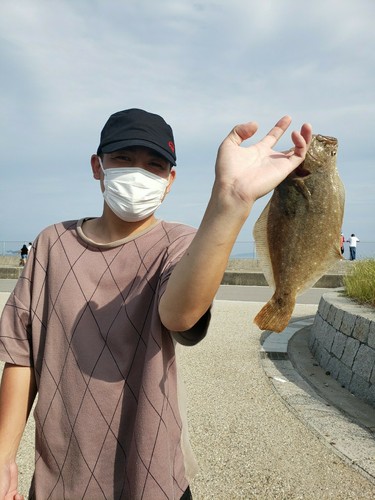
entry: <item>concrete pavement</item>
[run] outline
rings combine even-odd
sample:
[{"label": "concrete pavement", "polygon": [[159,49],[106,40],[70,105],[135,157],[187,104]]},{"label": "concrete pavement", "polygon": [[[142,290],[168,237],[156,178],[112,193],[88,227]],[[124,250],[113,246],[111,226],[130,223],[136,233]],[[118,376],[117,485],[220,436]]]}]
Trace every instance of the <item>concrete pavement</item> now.
[{"label": "concrete pavement", "polygon": [[[314,389],[297,370],[288,355],[288,345],[294,337],[287,332],[277,336],[278,340],[270,338],[269,334],[260,332],[251,320],[264,303],[256,302],[217,300],[214,305],[213,319],[208,336],[202,343],[192,349],[180,349],[180,358],[187,387],[191,439],[201,470],[192,484],[193,496],[198,499],[350,499],[375,498],[374,466],[375,460],[375,448],[372,432],[343,413]],[[297,304],[294,314],[295,335],[303,328],[307,328],[317,309],[317,304]],[[311,367],[306,362],[306,374]],[[353,397],[353,406],[358,403]],[[368,418],[372,426],[371,413]]]},{"label": "concrete pavement", "polygon": [[[273,293],[270,287],[266,286],[256,286],[222,285],[219,289],[215,299],[222,300],[247,301],[252,302],[266,302],[269,300]],[[296,304],[314,304],[318,305],[321,297],[327,290],[326,288],[312,288],[297,297]],[[335,289],[330,288],[331,291]]]},{"label": "concrete pavement", "polygon": [[[364,407],[350,395],[341,395],[336,383],[317,367],[308,352],[306,338],[309,326],[316,311],[320,292],[308,295],[296,306],[290,327],[279,335],[262,332],[251,322],[270,294],[270,289],[259,287],[240,287],[237,291],[224,286],[219,289],[214,305],[212,322],[207,337],[196,347],[178,349],[178,356],[187,392],[191,442],[200,466],[200,472],[191,484],[194,500],[219,499],[348,499],[375,498],[375,478],[374,409]],[[22,491],[26,492],[33,465],[33,424],[31,419],[20,448],[19,457]],[[3,302],[8,294],[3,292],[0,297]],[[347,406],[341,409],[344,399]],[[347,410],[356,409],[352,415]],[[238,295],[241,300],[233,300]]]}]

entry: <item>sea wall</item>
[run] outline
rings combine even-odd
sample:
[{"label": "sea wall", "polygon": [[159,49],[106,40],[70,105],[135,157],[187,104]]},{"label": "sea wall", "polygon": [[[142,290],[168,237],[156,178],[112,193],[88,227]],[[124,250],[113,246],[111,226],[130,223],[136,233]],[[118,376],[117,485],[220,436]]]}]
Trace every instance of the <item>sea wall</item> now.
[{"label": "sea wall", "polygon": [[[263,273],[259,272],[245,271],[225,271],[221,284],[226,285],[258,286],[269,286]],[[312,286],[315,288],[338,288],[343,286],[343,274],[325,274]]]},{"label": "sea wall", "polygon": [[[268,285],[261,268],[259,261],[255,259],[230,259],[227,265],[227,268],[222,280],[222,285],[264,286]],[[351,267],[352,262],[348,261],[339,261],[326,272],[314,285],[314,287],[323,288],[337,288],[343,286],[343,277]],[[0,256],[0,279],[18,279],[22,272],[23,268],[19,266],[20,256]]]},{"label": "sea wall", "polygon": [[0,256],[0,279],[18,279],[21,274],[23,267],[19,265],[20,261],[20,255],[10,255],[8,256]]},{"label": "sea wall", "polygon": [[[255,259],[230,259],[227,265],[226,271],[222,280],[222,285],[264,286],[267,286],[268,284],[264,275],[259,261]],[[343,286],[343,277],[352,268],[352,262],[344,260],[336,263],[312,286],[319,288],[338,288]]]},{"label": "sea wall", "polygon": [[347,298],[339,291],[325,293],[321,298],[313,326],[310,332],[309,347],[318,364],[353,394],[375,407],[375,309],[359,305]]}]

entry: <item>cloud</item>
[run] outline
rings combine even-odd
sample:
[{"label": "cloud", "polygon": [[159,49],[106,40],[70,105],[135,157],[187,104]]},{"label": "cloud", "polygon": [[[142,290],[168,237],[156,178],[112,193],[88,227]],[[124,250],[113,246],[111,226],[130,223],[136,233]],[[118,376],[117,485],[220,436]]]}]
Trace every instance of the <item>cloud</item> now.
[{"label": "cloud", "polygon": [[[287,113],[293,116],[293,128],[309,120],[317,132],[339,137],[339,168],[347,186],[348,224],[359,225],[362,233],[375,235],[374,223],[354,209],[357,200],[366,199],[368,213],[374,213],[375,203],[369,194],[374,181],[372,173],[374,105],[373,21],[375,12],[374,1],[319,0],[311,2],[269,0],[195,1],[182,0],[146,1],[63,0],[59,2],[2,0],[0,7],[0,60],[2,75],[0,83],[2,167],[3,177],[0,193],[6,206],[4,219],[0,224],[0,239],[22,239],[29,229],[33,232],[53,217],[57,219],[100,212],[102,200],[91,177],[89,159],[98,144],[100,130],[110,113],[129,107],[140,107],[163,115],[173,126],[176,138],[179,174],[169,200],[161,210],[166,218],[182,217],[184,222],[198,224],[211,190],[216,152],[221,141],[235,124],[250,120],[259,121],[258,139],[267,132],[279,117]],[[248,226],[266,201],[259,200],[246,226],[246,235],[251,233]],[[290,146],[289,133],[279,143],[280,150]],[[33,201],[26,214],[22,201],[29,203]]]}]

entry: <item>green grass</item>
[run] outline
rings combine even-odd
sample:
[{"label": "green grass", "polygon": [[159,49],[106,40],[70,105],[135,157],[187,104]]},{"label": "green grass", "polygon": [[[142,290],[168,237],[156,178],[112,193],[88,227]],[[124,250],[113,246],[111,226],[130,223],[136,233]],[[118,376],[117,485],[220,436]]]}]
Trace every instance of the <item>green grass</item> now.
[{"label": "green grass", "polygon": [[345,295],[361,304],[368,305],[375,307],[375,259],[365,259],[354,262],[352,269],[344,278]]}]

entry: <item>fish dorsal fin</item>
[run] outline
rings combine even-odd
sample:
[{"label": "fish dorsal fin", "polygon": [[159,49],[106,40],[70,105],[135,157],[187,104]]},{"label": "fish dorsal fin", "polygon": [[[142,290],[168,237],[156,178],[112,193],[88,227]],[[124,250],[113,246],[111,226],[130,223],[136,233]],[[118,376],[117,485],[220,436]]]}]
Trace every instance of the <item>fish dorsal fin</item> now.
[{"label": "fish dorsal fin", "polygon": [[253,229],[253,234],[256,246],[256,250],[257,258],[258,259],[266,280],[271,288],[275,289],[275,284],[271,259],[270,254],[267,234],[268,216],[269,213],[270,201],[266,206],[256,222]]}]

